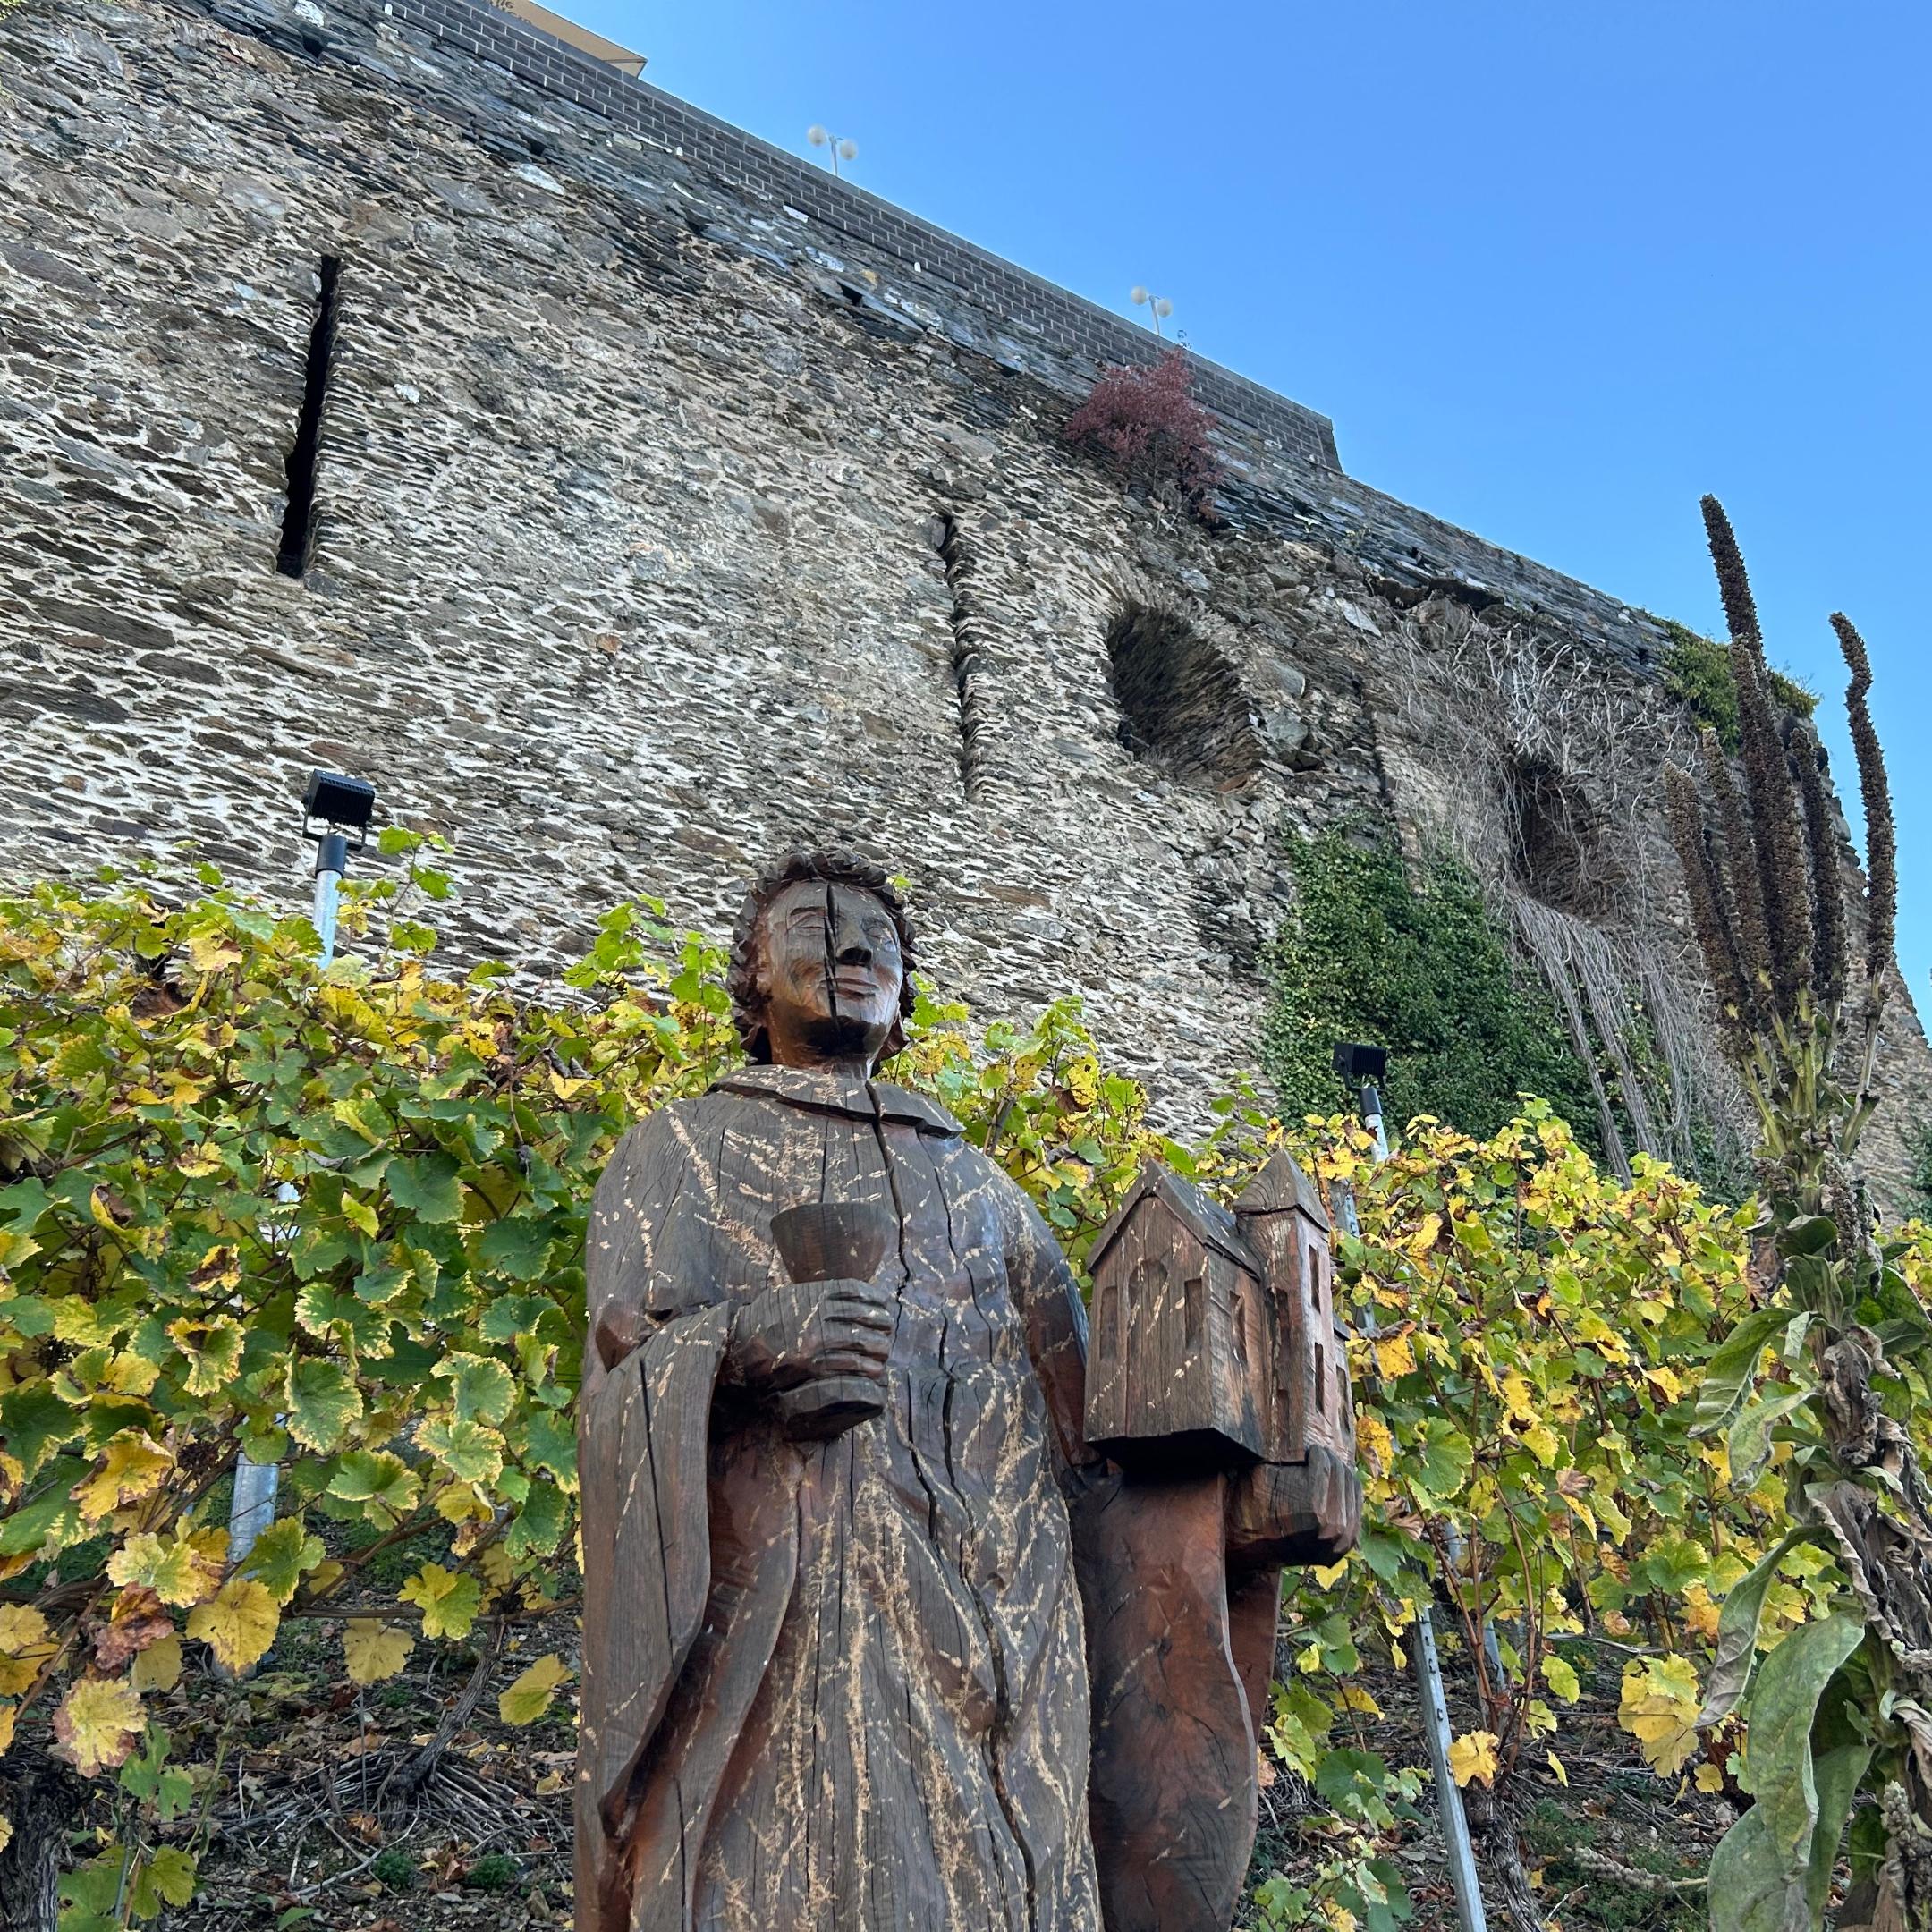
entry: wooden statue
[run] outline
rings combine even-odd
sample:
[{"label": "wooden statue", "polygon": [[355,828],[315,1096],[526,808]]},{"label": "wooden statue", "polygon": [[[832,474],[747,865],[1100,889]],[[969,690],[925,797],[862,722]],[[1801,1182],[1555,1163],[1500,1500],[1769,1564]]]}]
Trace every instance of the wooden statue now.
[{"label": "wooden statue", "polygon": [[1338,1542],[1354,1491],[1318,1500],[1292,1448],[1316,1439],[1271,1379],[1282,1315],[1296,1234],[1256,1241],[1251,1219],[1199,1243],[1241,1276],[1247,1366],[1216,1339],[1206,1413],[1248,1429],[1229,1440],[1190,1423],[1173,1457],[1130,1422],[1104,1438],[1124,1463],[1088,1441],[1084,1311],[1066,1263],[1027,1199],[934,1103],[872,1078],[911,1009],[911,933],[884,871],[848,853],[794,854],[757,884],[735,934],[730,989],[752,1063],[699,1098],[660,1108],[623,1139],[596,1194],[588,1243],[589,1337],[580,1419],[585,1600],[577,1831],[578,1932],[1215,1932],[1228,1926],[1254,1830],[1256,1730],[1270,1664],[1279,1564],[1290,1552]]}]

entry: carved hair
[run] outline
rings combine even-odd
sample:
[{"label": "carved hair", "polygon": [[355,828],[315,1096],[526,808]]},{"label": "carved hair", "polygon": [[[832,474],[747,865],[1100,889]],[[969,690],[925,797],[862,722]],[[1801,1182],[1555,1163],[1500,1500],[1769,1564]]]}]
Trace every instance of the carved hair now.
[{"label": "carved hair", "polygon": [[911,979],[916,962],[912,932],[903,902],[884,868],[848,849],[791,852],[757,878],[741,909],[733,935],[727,984],[735,1026],[752,1061],[768,1063],[770,1053],[765,1018],[765,996],[758,982],[763,956],[766,913],[775,899],[788,886],[805,880],[847,886],[869,893],[888,911],[897,935],[902,970],[898,1016],[879,1056],[883,1059],[904,1048],[904,1023],[913,1011],[916,996]]}]

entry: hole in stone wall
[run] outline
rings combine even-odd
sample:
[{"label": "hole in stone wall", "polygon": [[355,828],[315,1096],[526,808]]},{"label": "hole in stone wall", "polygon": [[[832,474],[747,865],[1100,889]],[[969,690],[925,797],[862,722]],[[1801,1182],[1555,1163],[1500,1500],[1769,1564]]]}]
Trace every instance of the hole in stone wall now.
[{"label": "hole in stone wall", "polygon": [[318,269],[318,300],[307,351],[303,394],[295,436],[286,459],[286,499],[276,569],[297,580],[306,573],[314,546],[321,428],[335,343],[340,258],[321,257]]},{"label": "hole in stone wall", "polygon": [[1233,665],[1179,616],[1136,605],[1124,609],[1106,632],[1112,685],[1123,715],[1118,734],[1123,746],[1178,778],[1230,789],[1251,776],[1261,763],[1262,750],[1246,694]]},{"label": "hole in stone wall", "polygon": [[1510,867],[1516,882],[1533,898],[1556,910],[1589,916],[1609,911],[1626,876],[1599,814],[1579,783],[1542,757],[1525,754],[1513,758],[1504,775],[1505,802],[1511,837]]},{"label": "hole in stone wall", "polygon": [[952,653],[951,666],[959,711],[961,781],[965,798],[971,802],[979,797],[984,767],[983,737],[987,710],[987,661],[981,645],[982,630],[971,592],[972,564],[953,517],[942,513],[930,526],[930,538],[942,561],[951,600]]}]

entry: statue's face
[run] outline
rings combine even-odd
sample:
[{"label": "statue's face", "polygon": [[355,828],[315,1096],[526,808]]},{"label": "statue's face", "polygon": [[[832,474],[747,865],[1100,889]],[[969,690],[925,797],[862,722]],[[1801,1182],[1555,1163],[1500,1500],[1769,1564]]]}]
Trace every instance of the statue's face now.
[{"label": "statue's face", "polygon": [[885,905],[863,888],[801,880],[785,887],[766,909],[759,987],[765,997],[765,1018],[772,1060],[776,1064],[800,1066],[859,1062],[869,1071],[885,1046],[898,1016],[903,967],[895,926]]}]

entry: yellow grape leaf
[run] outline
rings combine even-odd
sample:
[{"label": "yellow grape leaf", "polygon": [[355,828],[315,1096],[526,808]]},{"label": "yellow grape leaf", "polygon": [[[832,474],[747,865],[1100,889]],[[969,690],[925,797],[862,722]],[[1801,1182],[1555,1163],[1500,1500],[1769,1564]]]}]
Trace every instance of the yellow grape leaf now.
[{"label": "yellow grape leaf", "polygon": [[1542,1658],[1540,1667],[1545,1681],[1558,1698],[1568,1703],[1575,1703],[1580,1696],[1580,1683],[1575,1669],[1563,1657],[1551,1652]]},{"label": "yellow grape leaf", "polygon": [[1586,1309],[1576,1318],[1575,1331],[1580,1339],[1593,1344],[1607,1361],[1620,1367],[1630,1360],[1629,1351],[1623,1340],[1598,1313]]},{"label": "yellow grape leaf", "polygon": [[29,1690],[55,1647],[47,1619],[38,1610],[26,1605],[0,1605],[0,1694],[15,1695]]},{"label": "yellow grape leaf", "polygon": [[142,1532],[129,1537],[107,1562],[109,1580],[123,1587],[144,1587],[153,1589],[163,1602],[177,1607],[188,1607],[204,1601],[220,1587],[223,1564],[188,1538],[178,1538],[166,1541],[156,1534]]},{"label": "yellow grape leaf", "polygon": [[159,1366],[133,1352],[123,1352],[114,1356],[109,1365],[102,1386],[115,1393],[144,1397],[151,1391],[159,1375]]},{"label": "yellow grape leaf", "polygon": [[1371,1469],[1377,1473],[1385,1473],[1394,1464],[1395,1451],[1393,1435],[1381,1417],[1372,1410],[1363,1409],[1359,1412],[1357,1419],[1358,1445],[1368,1459]]},{"label": "yellow grape leaf", "polygon": [[1343,1684],[1340,1690],[1341,1701],[1344,1708],[1375,1717],[1384,1715],[1371,1694],[1360,1685],[1351,1682]]},{"label": "yellow grape leaf", "polygon": [[1685,1592],[1683,1614],[1686,1624],[1695,1633],[1713,1642],[1717,1639],[1720,1624],[1720,1607],[1712,1600],[1706,1584],[1697,1583],[1690,1586]]},{"label": "yellow grape leaf", "polygon": [[478,1559],[478,1565],[488,1587],[489,1594],[494,1597],[508,1589],[513,1580],[513,1563],[507,1550],[501,1542],[493,1542],[484,1547]]},{"label": "yellow grape leaf", "polygon": [[422,1609],[424,1632],[428,1637],[460,1639],[468,1635],[480,1606],[480,1584],[475,1575],[453,1573],[433,1563],[428,1563],[399,1590],[400,1598]]},{"label": "yellow grape leaf", "polygon": [[137,1656],[131,1669],[129,1681],[137,1691],[155,1690],[164,1693],[172,1691],[179,1682],[182,1668],[182,1641],[179,1636],[170,1636],[161,1640]]},{"label": "yellow grape leaf", "polygon": [[550,1708],[556,1688],[570,1677],[569,1668],[557,1655],[550,1654],[535,1660],[498,1696],[498,1714],[504,1724],[520,1727],[541,1718]]},{"label": "yellow grape leaf", "polygon": [[343,1631],[343,1648],[349,1677],[357,1684],[370,1684],[393,1677],[401,1671],[413,1648],[414,1640],[406,1629],[371,1617],[349,1620]]},{"label": "yellow grape leaf", "polygon": [[1569,1782],[1566,1769],[1560,1759],[1554,1751],[1546,1751],[1546,1758],[1552,1771],[1561,1785],[1567,1788]]},{"label": "yellow grape leaf", "polygon": [[1707,1761],[1699,1765],[1696,1772],[1694,1781],[1696,1788],[1701,1792],[1713,1795],[1724,1790],[1724,1774],[1718,1767]]},{"label": "yellow grape leaf", "polygon": [[1645,1376],[1669,1402],[1675,1403],[1682,1395],[1682,1385],[1680,1377],[1668,1367],[1648,1367],[1644,1371]]},{"label": "yellow grape leaf", "polygon": [[13,1830],[10,1818],[0,1814],[0,1853],[4,1853],[12,1841]]},{"label": "yellow grape leaf", "polygon": [[[0,1703],[0,1756],[4,1756],[13,1741],[15,1728],[17,1707],[11,1702]],[[0,1850],[4,1850],[4,1843],[0,1843]]]},{"label": "yellow grape leaf", "polygon": [[85,1521],[98,1521],[128,1502],[153,1494],[174,1467],[173,1457],[143,1431],[127,1430],[111,1439],[106,1446],[102,1468],[73,1487],[72,1494]]},{"label": "yellow grape leaf", "polygon": [[1448,1753],[1449,1768],[1458,1787],[1466,1786],[1473,1781],[1486,1786],[1491,1784],[1498,1768],[1497,1750],[1500,1741],[1496,1733],[1480,1731],[1458,1736],[1451,1744]]},{"label": "yellow grape leaf", "polygon": [[309,1602],[318,1601],[331,1593],[345,1575],[345,1566],[338,1561],[328,1559],[318,1565],[306,1578],[302,1592]]},{"label": "yellow grape leaf", "polygon": [[191,966],[197,974],[206,975],[240,962],[242,955],[230,942],[227,936],[217,931],[205,929],[191,934],[187,944]]},{"label": "yellow grape leaf", "polygon": [[1558,1453],[1562,1446],[1562,1438],[1546,1423],[1538,1421],[1522,1432],[1521,1440],[1546,1468],[1554,1466]]},{"label": "yellow grape leaf", "polygon": [[260,1582],[250,1578],[234,1578],[225,1584],[214,1599],[191,1610],[186,1629],[189,1637],[207,1642],[222,1665],[237,1673],[247,1670],[270,1648],[280,1622],[280,1610],[272,1593]]},{"label": "yellow grape leaf", "polygon": [[0,1653],[16,1657],[44,1648],[49,1640],[50,1628],[43,1613],[30,1606],[9,1603],[0,1605]]},{"label": "yellow grape leaf", "polygon": [[1676,1775],[1698,1750],[1697,1719],[1700,1704],[1696,1671],[1688,1659],[1668,1656],[1661,1659],[1639,1660],[1627,1666],[1622,1683],[1619,1714],[1620,1727],[1638,1740],[1645,1761],[1662,1776]]},{"label": "yellow grape leaf", "polygon": [[1383,1378],[1392,1380],[1414,1371],[1416,1361],[1409,1335],[1403,1333],[1386,1339],[1376,1339],[1372,1345],[1377,1363]]},{"label": "yellow grape leaf", "polygon": [[73,1683],[54,1716],[52,1726],[56,1741],[55,1751],[89,1777],[124,1763],[145,1730],[146,1721],[138,1694],[123,1680],[83,1679]]},{"label": "yellow grape leaf", "polygon": [[225,1527],[211,1525],[191,1531],[186,1539],[198,1551],[223,1570],[226,1567],[229,1539],[229,1532]]},{"label": "yellow grape leaf", "polygon": [[1500,1391],[1511,1420],[1519,1425],[1531,1425],[1538,1419],[1533,1392],[1527,1379],[1521,1372],[1513,1371],[1503,1377]]},{"label": "yellow grape leaf", "polygon": [[473,1486],[463,1482],[453,1482],[443,1487],[433,1499],[436,1513],[453,1526],[460,1528],[467,1522],[487,1523],[494,1520],[494,1511],[489,1504],[479,1496]]}]

